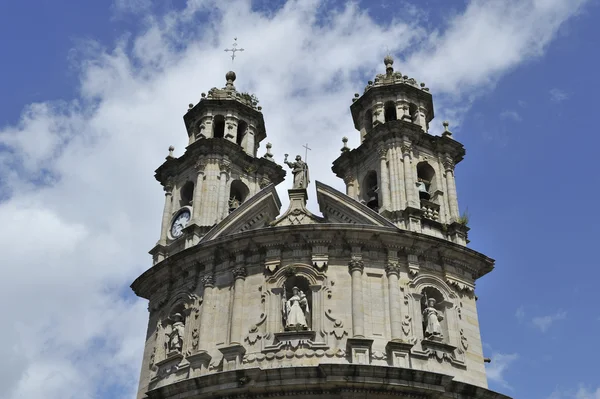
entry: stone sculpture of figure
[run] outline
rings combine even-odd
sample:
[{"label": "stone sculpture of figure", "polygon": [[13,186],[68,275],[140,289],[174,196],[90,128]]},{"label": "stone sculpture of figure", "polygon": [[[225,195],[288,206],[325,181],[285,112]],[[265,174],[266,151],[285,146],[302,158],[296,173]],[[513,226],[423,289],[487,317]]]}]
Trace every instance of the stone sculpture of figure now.
[{"label": "stone sculpture of figure", "polygon": [[293,294],[286,302],[286,329],[293,330],[304,330],[308,328],[306,316],[309,312],[308,301],[307,303],[306,295],[297,287],[292,287]]},{"label": "stone sculpture of figure", "polygon": [[234,196],[229,199],[229,206],[230,212],[236,209],[240,206],[240,201]]},{"label": "stone sculpture of figure", "polygon": [[309,183],[309,178],[308,165],[302,160],[300,155],[297,155],[294,162],[287,161],[288,154],[285,154],[285,158],[284,163],[288,165],[291,169],[294,177],[293,188],[296,189],[306,189]]},{"label": "stone sculpture of figure", "polygon": [[433,298],[429,298],[427,301],[427,305],[423,312],[424,317],[425,329],[425,338],[442,338],[443,336],[442,330],[440,322],[443,318],[440,311],[435,308],[436,300]]},{"label": "stone sculpture of figure", "polygon": [[175,313],[171,318],[173,322],[170,333],[168,335],[168,351],[170,352],[174,351],[181,352],[183,343],[184,331],[185,327],[183,321],[183,316],[179,313]]}]

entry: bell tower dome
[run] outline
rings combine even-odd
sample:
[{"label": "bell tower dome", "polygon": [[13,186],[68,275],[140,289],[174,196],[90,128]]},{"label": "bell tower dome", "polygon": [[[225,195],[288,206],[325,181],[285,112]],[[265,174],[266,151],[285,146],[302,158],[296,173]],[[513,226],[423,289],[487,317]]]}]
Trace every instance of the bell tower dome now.
[{"label": "bell tower dome", "polygon": [[178,158],[173,155],[174,148],[170,147],[166,160],[156,171],[155,177],[165,189],[165,201],[160,238],[157,244],[150,252],[155,264],[170,255],[197,244],[206,233],[229,214],[264,188],[272,184],[276,185],[283,181],[286,172],[273,161],[270,142],[266,145],[267,151],[261,158],[257,154],[259,145],[266,137],[266,133],[262,110],[255,95],[238,91],[234,85],[236,73],[230,70],[226,75],[226,86],[220,89],[214,88],[203,94],[197,104],[190,104],[188,111],[183,117],[188,136],[188,145],[184,154]]},{"label": "bell tower dome", "polygon": [[454,166],[462,160],[465,154],[463,145],[454,140],[445,121],[445,132],[440,136],[429,135],[429,126],[434,116],[432,96],[425,84],[393,70],[393,57],[388,55],[384,59],[386,74],[378,74],[373,81],[369,81],[361,97],[357,92],[350,108],[355,128],[360,132],[361,145],[352,151],[344,144],[341,156],[335,160],[332,169],[337,176],[345,180],[347,195],[369,207],[403,229],[431,235],[464,245],[468,242],[466,222],[459,214],[454,175]]}]

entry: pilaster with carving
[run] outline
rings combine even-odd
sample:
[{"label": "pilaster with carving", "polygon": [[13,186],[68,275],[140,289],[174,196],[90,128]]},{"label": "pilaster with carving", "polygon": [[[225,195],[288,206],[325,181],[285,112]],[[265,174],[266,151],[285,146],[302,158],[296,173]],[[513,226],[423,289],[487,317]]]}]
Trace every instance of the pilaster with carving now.
[{"label": "pilaster with carving", "polygon": [[387,164],[387,155],[388,149],[384,146],[382,146],[377,149],[380,162],[380,172],[379,177],[380,181],[379,184],[381,195],[381,208],[384,210],[390,210],[390,179],[389,172]]},{"label": "pilaster with carving", "polygon": [[351,277],[351,289],[352,305],[353,337],[364,337],[364,305],[363,301],[362,278],[364,267],[364,262],[362,259],[362,255],[358,254],[353,254],[351,259],[348,264]]}]

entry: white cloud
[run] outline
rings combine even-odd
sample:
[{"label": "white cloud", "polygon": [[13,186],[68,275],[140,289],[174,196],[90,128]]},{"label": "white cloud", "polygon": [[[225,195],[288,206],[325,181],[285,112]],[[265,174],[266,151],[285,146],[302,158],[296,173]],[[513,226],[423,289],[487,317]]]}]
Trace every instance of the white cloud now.
[{"label": "white cloud", "polygon": [[532,320],[532,323],[543,332],[545,332],[556,322],[565,319],[567,316],[567,312],[563,311],[559,311],[556,313],[551,315],[534,317]]},{"label": "white cloud", "polygon": [[569,390],[567,391],[556,388],[548,398],[549,399],[600,399],[600,387],[595,389],[586,387],[585,385],[581,384],[577,390]]},{"label": "white cloud", "polygon": [[[0,340],[11,344],[0,347],[0,382],[7,398],[98,398],[106,386],[125,391],[122,397],[130,397],[136,389],[147,317],[145,301],[132,301],[122,295],[128,284],[151,264],[147,253],[158,237],[163,194],[152,173],[163,160],[171,143],[180,155],[188,142],[181,117],[190,102],[197,102],[201,92],[224,83],[224,74],[232,65],[223,50],[236,35],[245,51],[235,62],[238,89],[256,93],[263,107],[268,135],[279,163],[285,153],[299,153],[307,141],[313,150],[308,157],[314,177],[343,190],[343,183],[328,172],[341,147],[341,137],[348,134],[351,146],[359,145],[348,110],[353,92],[361,92],[365,82],[356,76],[383,71],[382,56],[387,45],[394,54],[410,54],[404,64],[419,78],[430,82],[434,94],[446,95],[447,114],[459,117],[469,108],[462,98],[476,95],[506,71],[540,53],[562,24],[578,10],[583,1],[530,1],[501,25],[494,13],[505,9],[502,1],[490,6],[478,1],[471,2],[464,13],[451,20],[447,32],[427,32],[424,27],[397,18],[387,26],[377,24],[354,3],[332,13],[324,9],[322,0],[289,1],[274,14],[252,12],[249,1],[197,1],[189,1],[184,9],[161,17],[145,15],[148,30],[106,45],[86,42],[73,51],[71,60],[80,73],[80,92],[76,99],[27,105],[18,124],[0,127],[0,146],[9,150],[0,152],[0,187],[10,197],[0,204],[0,239],[3,244],[3,278],[0,282],[0,314],[9,315],[10,322],[0,330]],[[498,355],[490,378],[499,378],[516,355]],[[146,1],[116,1],[118,10],[145,6]],[[212,11],[210,24],[197,24],[198,13]],[[289,181],[278,187],[284,202]],[[510,48],[501,44],[514,40]],[[464,35],[460,47],[455,41]]]},{"label": "white cloud", "polygon": [[549,91],[551,101],[558,103],[562,102],[568,99],[569,98],[568,94],[564,91],[560,89],[556,88],[554,88]]},{"label": "white cloud", "polygon": [[488,380],[493,381],[497,383],[506,388],[510,389],[511,388],[505,379],[505,374],[513,362],[514,362],[520,357],[515,353],[511,354],[493,353],[491,359],[491,363],[486,364],[486,372]]},{"label": "white cloud", "polygon": [[522,118],[518,112],[514,110],[506,110],[500,113],[500,118],[505,119],[511,120],[515,122],[521,122]]}]

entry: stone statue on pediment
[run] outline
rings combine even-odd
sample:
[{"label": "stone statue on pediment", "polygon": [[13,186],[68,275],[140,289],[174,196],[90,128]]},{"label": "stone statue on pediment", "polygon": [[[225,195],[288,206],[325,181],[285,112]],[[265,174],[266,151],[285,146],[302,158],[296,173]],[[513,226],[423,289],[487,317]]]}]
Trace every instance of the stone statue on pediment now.
[{"label": "stone statue on pediment", "polygon": [[309,175],[308,166],[306,162],[302,161],[301,156],[297,155],[294,162],[289,162],[287,159],[289,154],[285,154],[284,163],[288,165],[292,169],[292,173],[294,177],[293,185],[293,189],[306,189],[309,183]]}]

